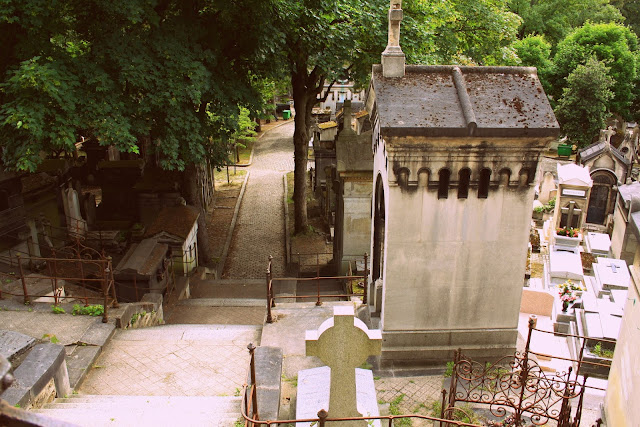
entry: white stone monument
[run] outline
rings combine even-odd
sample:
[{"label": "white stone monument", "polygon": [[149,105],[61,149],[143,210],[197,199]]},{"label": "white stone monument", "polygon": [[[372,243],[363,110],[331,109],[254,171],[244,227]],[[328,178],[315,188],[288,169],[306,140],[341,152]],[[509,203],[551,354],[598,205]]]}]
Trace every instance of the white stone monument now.
[{"label": "white stone monument", "polygon": [[[380,355],[382,341],[381,330],[369,330],[363,322],[354,316],[354,308],[350,306],[335,306],[334,311],[334,316],[322,323],[319,329],[306,331],[306,356],[318,356],[330,369],[329,407],[307,408],[315,416],[320,409],[326,409],[330,418],[359,417],[363,416],[358,410],[359,397],[363,394],[372,395],[375,400],[375,390],[357,390],[356,383],[356,368],[364,363],[370,355]],[[344,421],[346,422],[331,422],[332,426],[339,427],[368,426],[367,422]],[[368,373],[372,380],[365,382],[370,388],[373,384],[371,371],[358,370],[358,376]],[[377,416],[377,408],[366,408],[370,415]],[[301,393],[299,388],[299,399],[303,396],[310,396],[307,392]],[[298,418],[305,415],[297,411]],[[366,381],[359,380],[358,387]],[[301,370],[300,379],[304,376]]]}]

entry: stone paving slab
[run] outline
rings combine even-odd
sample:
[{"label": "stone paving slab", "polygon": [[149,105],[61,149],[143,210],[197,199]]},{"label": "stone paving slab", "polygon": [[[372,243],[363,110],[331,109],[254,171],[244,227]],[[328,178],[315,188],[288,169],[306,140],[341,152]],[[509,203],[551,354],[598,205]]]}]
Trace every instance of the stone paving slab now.
[{"label": "stone paving slab", "polygon": [[168,396],[232,396],[240,390],[247,374],[249,355],[246,347],[251,342],[259,344],[260,328],[248,326],[194,325],[167,325],[145,329],[117,331],[112,340],[105,348],[81,387],[81,393],[92,394]]},{"label": "stone paving slab", "polygon": [[2,329],[18,332],[32,337],[36,339],[42,339],[44,335],[55,336],[61,345],[66,345],[73,344],[80,340],[89,329],[96,323],[101,323],[101,317],[81,316],[74,316],[66,314],[58,314],[37,312],[19,311],[0,311],[0,325],[2,325]]}]

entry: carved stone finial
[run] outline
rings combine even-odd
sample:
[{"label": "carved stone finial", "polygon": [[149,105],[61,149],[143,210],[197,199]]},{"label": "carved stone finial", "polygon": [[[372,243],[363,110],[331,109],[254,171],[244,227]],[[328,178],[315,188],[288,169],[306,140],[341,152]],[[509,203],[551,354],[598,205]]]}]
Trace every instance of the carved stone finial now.
[{"label": "carved stone finial", "polygon": [[391,0],[388,16],[389,20],[388,35],[388,44],[385,50],[382,54],[383,77],[404,77],[405,56],[400,47],[400,24],[403,18],[403,12],[401,6],[401,0]]}]

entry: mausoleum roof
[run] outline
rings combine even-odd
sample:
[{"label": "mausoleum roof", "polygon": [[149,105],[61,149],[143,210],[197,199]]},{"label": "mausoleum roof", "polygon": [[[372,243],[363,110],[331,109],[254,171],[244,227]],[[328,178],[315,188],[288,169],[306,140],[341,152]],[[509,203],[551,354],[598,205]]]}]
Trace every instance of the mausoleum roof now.
[{"label": "mausoleum roof", "polygon": [[144,236],[151,237],[163,232],[186,239],[194,226],[199,216],[199,212],[194,207],[188,206],[176,206],[172,207],[167,207],[162,209],[154,221],[149,227]]},{"label": "mausoleum roof", "polygon": [[115,270],[116,274],[122,273],[126,271],[134,271],[138,274],[147,276],[153,274],[164,259],[169,249],[167,244],[160,243],[154,239],[143,239],[140,243],[132,245],[118,265]]},{"label": "mausoleum roof", "polygon": [[385,134],[402,136],[406,135],[456,137],[472,136],[483,137],[541,137],[556,136],[560,130],[555,116],[537,76],[535,68],[517,67],[420,66],[406,66],[404,78],[387,78],[383,76],[381,65],[374,65],[371,87],[375,97],[381,130]]},{"label": "mausoleum roof", "polygon": [[609,150],[615,159],[616,158],[621,162],[626,165],[630,165],[630,160],[625,158],[623,154],[616,148],[610,144],[606,141],[599,141],[588,146],[578,151],[581,161],[587,161]]},{"label": "mausoleum roof", "polygon": [[588,187],[592,186],[593,182],[590,176],[589,168],[570,163],[564,165],[558,164],[557,168],[558,174],[558,183],[564,185],[571,185]]}]

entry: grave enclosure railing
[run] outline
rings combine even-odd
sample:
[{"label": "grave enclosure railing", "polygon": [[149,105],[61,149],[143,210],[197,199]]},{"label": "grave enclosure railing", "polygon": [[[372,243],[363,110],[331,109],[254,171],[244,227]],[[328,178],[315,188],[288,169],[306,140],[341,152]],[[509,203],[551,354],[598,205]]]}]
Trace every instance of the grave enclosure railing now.
[{"label": "grave enclosure railing", "polygon": [[[355,296],[362,297],[363,304],[367,304],[368,276],[368,254],[363,254],[365,270],[363,275],[331,276],[320,276],[319,274],[314,277],[308,278],[274,278],[272,275],[272,267],[273,257],[269,255],[266,274],[267,312],[267,323],[273,323],[272,308],[276,307],[275,299],[294,299],[292,300],[316,298],[316,306],[322,305],[322,300],[329,298],[347,298]],[[274,292],[274,283],[290,281],[292,280],[299,282],[316,282],[316,287],[317,291],[315,295],[284,295],[276,296]],[[321,280],[336,280],[345,281],[348,285],[348,292],[341,294],[331,294],[325,295],[321,294],[320,286]],[[363,281],[363,293],[354,293],[351,284],[354,281]]]},{"label": "grave enclosure railing", "polygon": [[[259,414],[259,408],[257,398],[257,392],[255,358],[254,353],[256,348],[251,342],[247,347],[250,354],[250,363],[246,377],[247,381],[243,386],[241,408],[241,412],[244,422],[244,427],[267,426],[276,426],[288,424],[294,425],[299,422],[311,423],[313,426],[323,427],[328,423],[339,421],[361,421],[372,422],[375,420],[386,421],[388,427],[392,427],[396,421],[407,419],[420,419],[438,422],[440,427],[450,426],[483,427],[482,425],[469,423],[457,420],[448,420],[442,414],[454,412],[450,410],[443,410],[440,417],[436,417],[418,414],[392,415],[369,417],[332,418],[327,411],[323,409],[318,412],[318,418],[274,420],[261,420]],[[455,408],[455,410],[467,415],[465,411]]]},{"label": "grave enclosure railing", "polygon": [[[64,287],[58,285],[60,280],[80,286],[83,291],[83,295],[75,297],[84,301],[87,306],[91,300],[103,305],[103,322],[108,322],[108,308],[110,299],[113,307],[118,307],[112,263],[112,259],[105,254],[85,245],[78,239],[71,244],[60,248],[49,248],[52,255],[48,257],[38,256],[24,256],[20,253],[0,256],[0,262],[17,269],[17,273],[0,273],[0,299],[6,296],[22,297],[24,304],[29,304],[36,298],[52,298],[54,306],[59,305]],[[43,281],[49,280],[51,284],[51,291],[44,294],[31,292],[28,285],[30,281]],[[28,263],[33,267],[41,270],[46,268],[46,274],[29,274],[25,272],[24,263]],[[21,292],[2,290],[3,286],[8,285],[17,281],[21,283]],[[100,296],[90,295],[95,291],[99,292]]]}]

